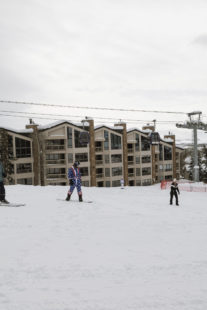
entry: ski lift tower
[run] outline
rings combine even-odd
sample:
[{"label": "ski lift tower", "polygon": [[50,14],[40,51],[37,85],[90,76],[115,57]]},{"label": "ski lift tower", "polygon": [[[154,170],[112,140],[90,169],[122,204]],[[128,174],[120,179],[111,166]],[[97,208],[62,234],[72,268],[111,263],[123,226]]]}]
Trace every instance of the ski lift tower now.
[{"label": "ski lift tower", "polygon": [[199,129],[203,129],[203,124],[201,121],[201,116],[202,112],[200,111],[193,111],[195,112],[187,113],[187,114],[189,118],[189,122],[188,120],[185,124],[176,124],[176,127],[180,128],[184,128],[193,129],[194,150],[194,174],[193,172],[195,182],[199,182],[199,174],[198,157],[197,138],[197,130]]}]

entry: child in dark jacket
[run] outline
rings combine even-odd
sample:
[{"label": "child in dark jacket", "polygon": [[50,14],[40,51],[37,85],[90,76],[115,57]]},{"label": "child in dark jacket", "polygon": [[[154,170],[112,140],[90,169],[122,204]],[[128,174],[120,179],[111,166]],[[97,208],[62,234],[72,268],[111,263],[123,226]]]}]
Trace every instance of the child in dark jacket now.
[{"label": "child in dark jacket", "polygon": [[1,203],[9,204],[9,203],[5,198],[5,194],[4,179],[6,176],[6,174],[2,163],[0,160],[0,203],[3,202]]},{"label": "child in dark jacket", "polygon": [[174,179],[171,185],[170,198],[170,205],[172,205],[173,200],[173,196],[175,196],[176,201],[176,205],[180,205],[178,203],[178,194],[180,194],[180,192],[178,186],[178,182],[177,184],[176,179]]},{"label": "child in dark jacket", "polygon": [[76,161],[71,168],[69,168],[68,172],[68,176],[70,187],[70,188],[67,195],[66,200],[69,201],[73,192],[76,186],[78,192],[79,200],[80,202],[84,201],[82,199],[81,182],[81,175],[79,167],[80,163],[79,161]]}]

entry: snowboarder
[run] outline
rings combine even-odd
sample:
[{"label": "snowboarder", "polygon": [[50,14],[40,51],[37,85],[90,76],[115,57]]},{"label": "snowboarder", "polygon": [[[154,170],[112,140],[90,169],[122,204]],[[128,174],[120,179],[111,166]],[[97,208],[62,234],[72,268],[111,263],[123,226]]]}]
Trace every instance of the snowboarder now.
[{"label": "snowboarder", "polygon": [[176,179],[173,179],[173,181],[171,185],[170,198],[170,205],[172,205],[173,200],[173,196],[175,196],[176,201],[176,205],[180,205],[178,203],[178,194],[180,194],[180,192],[178,186],[178,182],[177,184]]},{"label": "snowboarder", "polygon": [[78,161],[76,161],[71,168],[68,169],[68,176],[70,187],[70,188],[67,195],[66,200],[69,201],[73,192],[76,186],[77,189],[77,192],[79,197],[79,201],[81,202],[83,201],[82,199],[81,182],[81,175],[79,167],[80,166],[80,162]]},{"label": "snowboarder", "polygon": [[2,163],[0,160],[0,203],[2,202],[6,204],[10,204],[9,203],[5,198],[5,194],[4,179],[6,176],[6,174]]}]

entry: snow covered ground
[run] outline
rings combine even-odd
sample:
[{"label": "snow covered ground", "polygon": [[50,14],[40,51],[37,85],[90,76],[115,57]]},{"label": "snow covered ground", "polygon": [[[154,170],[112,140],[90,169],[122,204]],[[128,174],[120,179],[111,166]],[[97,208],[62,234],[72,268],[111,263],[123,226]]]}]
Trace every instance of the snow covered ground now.
[{"label": "snow covered ground", "polygon": [[160,190],[159,185],[144,187],[128,187],[123,190],[119,188],[83,188],[83,199],[93,200],[93,203],[79,203],[75,191],[72,197],[73,201],[67,202],[56,199],[66,197],[67,187],[38,187],[17,185],[6,187],[7,199],[13,202],[25,202],[26,206],[17,208],[0,206],[0,309],[5,310],[167,310],[207,310],[207,193],[187,192],[181,191],[179,207],[169,205],[169,190]]}]

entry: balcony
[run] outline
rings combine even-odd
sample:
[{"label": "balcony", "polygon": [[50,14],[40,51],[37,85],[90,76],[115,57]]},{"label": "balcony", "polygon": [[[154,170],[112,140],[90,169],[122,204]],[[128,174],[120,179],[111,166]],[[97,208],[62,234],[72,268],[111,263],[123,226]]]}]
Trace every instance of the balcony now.
[{"label": "balcony", "polygon": [[48,151],[52,151],[55,150],[53,151],[60,150],[65,150],[65,146],[63,145],[46,145],[45,150]]},{"label": "balcony", "polygon": [[65,179],[66,178],[66,174],[47,174],[46,179],[63,179],[64,178]]},{"label": "balcony", "polygon": [[95,147],[95,152],[103,152],[103,148],[101,147]]},{"label": "balcony", "polygon": [[98,173],[97,175],[96,173],[96,178],[103,178],[104,176],[104,174],[102,173]]},{"label": "balcony", "polygon": [[96,160],[96,165],[103,165],[103,160]]},{"label": "balcony", "polygon": [[53,159],[54,160],[46,160],[46,164],[49,165],[61,165],[61,164],[65,165],[66,163],[65,159],[61,159],[57,160]]}]

